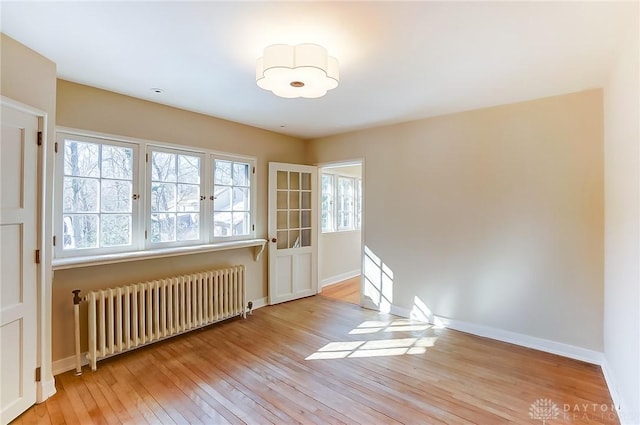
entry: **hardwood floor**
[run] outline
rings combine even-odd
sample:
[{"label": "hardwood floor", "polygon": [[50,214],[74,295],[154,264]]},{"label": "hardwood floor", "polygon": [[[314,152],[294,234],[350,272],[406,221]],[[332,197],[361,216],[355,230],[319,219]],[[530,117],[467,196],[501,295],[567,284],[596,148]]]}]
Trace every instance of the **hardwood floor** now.
[{"label": "hardwood floor", "polygon": [[[310,423],[323,424],[542,424],[542,417],[547,417],[546,423],[617,424],[616,415],[601,410],[612,403],[599,367],[553,355],[445,329],[440,329],[363,309],[355,305],[320,296],[316,296],[257,310],[246,319],[234,319],[100,362],[96,373],[85,368],[82,376],[76,377],[70,372],[56,376],[58,393],[44,403],[33,407],[16,420],[14,424],[141,424],[145,423],[268,424]],[[550,401],[536,412],[538,419],[530,417],[530,407],[542,398]]]},{"label": "hardwood floor", "polygon": [[341,300],[355,304],[360,304],[360,287],[361,277],[359,276],[323,288],[320,295],[331,298]]}]

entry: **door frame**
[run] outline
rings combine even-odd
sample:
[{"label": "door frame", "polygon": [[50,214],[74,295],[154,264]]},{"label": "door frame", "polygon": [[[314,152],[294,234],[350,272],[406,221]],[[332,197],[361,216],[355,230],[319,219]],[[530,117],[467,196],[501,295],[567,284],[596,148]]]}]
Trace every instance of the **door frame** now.
[{"label": "door frame", "polygon": [[36,367],[40,369],[40,380],[36,382],[36,403],[41,403],[56,393],[55,382],[52,372],[51,327],[52,285],[53,274],[51,265],[52,255],[52,216],[47,217],[46,211],[51,211],[53,183],[52,179],[47,179],[48,172],[53,164],[53,150],[48,142],[51,135],[49,131],[49,114],[45,111],[4,96],[0,95],[0,104],[34,116],[38,118],[39,128],[42,133],[42,145],[38,148],[37,167],[37,199],[36,208],[37,224],[36,228],[37,242],[37,247],[40,251],[40,263],[36,268]]},{"label": "door frame", "polygon": [[318,293],[321,291],[320,283],[321,281],[320,272],[322,264],[322,232],[320,219],[321,215],[322,201],[322,168],[361,165],[361,182],[362,186],[361,213],[361,218],[360,267],[360,306],[364,306],[364,271],[365,249],[365,206],[366,202],[365,189],[365,157],[352,159],[324,162],[313,164],[318,168],[317,179],[317,221],[317,250],[318,254],[317,263],[317,271]]}]

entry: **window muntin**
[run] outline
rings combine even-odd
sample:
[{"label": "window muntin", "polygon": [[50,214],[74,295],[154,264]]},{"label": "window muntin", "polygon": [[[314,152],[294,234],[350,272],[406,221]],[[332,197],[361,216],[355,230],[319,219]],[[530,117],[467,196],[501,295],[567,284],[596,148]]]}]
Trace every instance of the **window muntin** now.
[{"label": "window muntin", "polygon": [[129,250],[134,246],[134,238],[137,225],[137,204],[133,198],[137,187],[135,178],[138,148],[133,144],[61,134],[58,139],[61,149],[61,182],[59,192],[61,208],[56,215],[57,226],[63,239],[57,249],[57,255],[63,256]]},{"label": "window muntin", "polygon": [[251,236],[254,231],[252,212],[252,189],[251,185],[253,172],[253,162],[249,160],[214,156],[212,160],[213,164],[213,197],[212,220],[212,235],[213,239],[228,240]]},{"label": "window muntin", "polygon": [[150,148],[148,165],[150,169],[150,213],[149,218],[150,230],[148,235],[151,244],[180,244],[201,240],[200,218],[202,213],[201,185],[202,161],[202,155],[190,152],[183,152],[153,147]]}]

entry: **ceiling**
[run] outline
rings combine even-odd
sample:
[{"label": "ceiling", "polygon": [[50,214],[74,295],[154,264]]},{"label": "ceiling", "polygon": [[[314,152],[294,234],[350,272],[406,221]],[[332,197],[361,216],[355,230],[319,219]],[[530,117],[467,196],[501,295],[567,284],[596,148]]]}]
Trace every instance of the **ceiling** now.
[{"label": "ceiling", "polygon": [[[56,62],[60,78],[306,139],[313,138],[369,127],[595,88],[603,86],[624,31],[638,31],[638,2],[308,2],[178,2],[15,2],[1,1],[1,31]],[[340,61],[340,85],[320,99],[281,99],[255,85],[255,64],[265,46],[276,43],[316,43],[324,46]],[[164,92],[157,94],[151,88],[161,88]]]}]

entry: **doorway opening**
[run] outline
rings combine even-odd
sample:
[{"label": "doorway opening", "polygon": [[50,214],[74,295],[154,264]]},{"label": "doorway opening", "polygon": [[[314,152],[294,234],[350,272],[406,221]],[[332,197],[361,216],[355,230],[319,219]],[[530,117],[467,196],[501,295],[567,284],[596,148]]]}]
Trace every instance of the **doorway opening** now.
[{"label": "doorway opening", "polygon": [[318,269],[319,294],[325,296],[360,305],[361,301],[361,283],[362,267],[364,184],[363,186],[364,165],[362,160],[337,162],[318,165],[319,208]]}]

